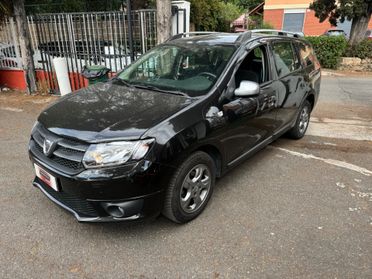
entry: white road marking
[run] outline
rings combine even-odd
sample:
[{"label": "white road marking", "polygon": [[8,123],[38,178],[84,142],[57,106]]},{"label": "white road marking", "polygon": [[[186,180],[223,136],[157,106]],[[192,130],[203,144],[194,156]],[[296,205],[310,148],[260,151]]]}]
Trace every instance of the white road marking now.
[{"label": "white road marking", "polygon": [[362,141],[366,140],[368,141],[372,141],[372,120],[352,119],[337,119],[321,118],[311,117],[311,123],[307,131],[307,135],[318,136],[323,137],[343,139],[358,140]]},{"label": "white road marking", "polygon": [[305,159],[312,159],[324,162],[325,163],[339,167],[357,172],[366,176],[372,176],[372,171],[362,167],[353,164],[338,160],[319,157],[311,154],[307,154],[294,151],[279,147],[273,147],[271,148],[277,149],[292,155],[304,158]]},{"label": "white road marking", "polygon": [[8,111],[17,112],[21,112],[24,110],[22,109],[15,108],[9,107],[0,107],[0,109]]}]

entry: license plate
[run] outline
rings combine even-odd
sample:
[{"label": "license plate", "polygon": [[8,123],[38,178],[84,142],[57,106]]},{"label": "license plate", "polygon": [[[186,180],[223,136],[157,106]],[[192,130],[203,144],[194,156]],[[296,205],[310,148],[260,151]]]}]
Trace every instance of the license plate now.
[{"label": "license plate", "polygon": [[43,182],[56,191],[59,191],[56,177],[55,177],[42,168],[35,164],[34,163],[35,172],[37,177],[43,181]]}]

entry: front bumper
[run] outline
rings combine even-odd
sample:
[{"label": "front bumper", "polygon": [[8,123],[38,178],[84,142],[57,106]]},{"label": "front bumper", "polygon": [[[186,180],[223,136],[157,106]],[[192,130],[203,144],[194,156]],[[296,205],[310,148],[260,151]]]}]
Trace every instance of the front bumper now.
[{"label": "front bumper", "polygon": [[[38,188],[53,202],[69,212],[80,222],[110,222],[129,221],[133,221],[149,217],[158,215],[161,209],[158,208],[158,204],[162,204],[162,192],[155,193],[147,196],[128,201],[116,201],[106,202],[94,201],[94,202],[78,198],[63,192],[56,192],[37,178],[35,178],[33,185]],[[117,217],[109,215],[105,209],[104,204],[119,204],[124,207],[124,212],[130,212],[124,217]]]},{"label": "front bumper", "polygon": [[[75,216],[78,221],[83,222],[103,222],[132,221],[159,215],[163,206],[163,187],[161,183],[158,169],[153,166],[142,172],[135,172],[123,173],[119,176],[115,178],[109,176],[105,179],[104,177],[97,178],[85,177],[82,178],[79,174],[72,176],[63,173],[45,164],[37,158],[30,152],[30,158],[32,163],[40,166],[52,175],[57,179],[59,191],[54,190],[37,177],[33,180],[33,185],[41,190],[49,199]],[[117,173],[117,168],[112,170]]]}]

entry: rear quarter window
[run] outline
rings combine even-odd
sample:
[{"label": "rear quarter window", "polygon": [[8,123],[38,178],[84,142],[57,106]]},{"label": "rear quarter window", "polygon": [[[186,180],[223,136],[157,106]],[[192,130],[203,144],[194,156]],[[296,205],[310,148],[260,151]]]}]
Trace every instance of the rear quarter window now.
[{"label": "rear quarter window", "polygon": [[314,65],[317,70],[320,66],[318,61],[315,55],[313,48],[308,44],[302,43],[300,42],[296,45],[298,45],[298,48],[299,52],[302,62],[306,68],[307,67],[313,65]]}]

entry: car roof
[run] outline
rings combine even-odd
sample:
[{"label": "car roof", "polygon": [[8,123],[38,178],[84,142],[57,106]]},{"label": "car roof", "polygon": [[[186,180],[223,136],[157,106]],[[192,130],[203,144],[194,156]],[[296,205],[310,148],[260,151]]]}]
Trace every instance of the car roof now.
[{"label": "car roof", "polygon": [[[286,38],[295,39],[298,37],[293,37],[274,34],[260,33],[256,32],[246,31],[247,32],[237,33],[209,32],[191,33],[189,37],[186,32],[185,34],[178,34],[166,42],[169,43],[179,45],[235,45],[237,46],[252,40],[262,38],[268,38],[266,37],[275,38]],[[186,37],[182,37],[182,35],[185,35]]]}]

